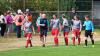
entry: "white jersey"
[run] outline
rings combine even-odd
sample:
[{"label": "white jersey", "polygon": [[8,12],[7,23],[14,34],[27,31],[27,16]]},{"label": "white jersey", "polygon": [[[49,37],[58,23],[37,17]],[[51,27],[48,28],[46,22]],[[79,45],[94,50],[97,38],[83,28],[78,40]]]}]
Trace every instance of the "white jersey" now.
[{"label": "white jersey", "polygon": [[60,23],[59,19],[53,19],[52,24],[52,28],[59,28],[60,27]]},{"label": "white jersey", "polygon": [[81,26],[81,21],[80,20],[76,21],[78,20],[73,20],[73,23],[72,28],[75,29],[82,27]]}]

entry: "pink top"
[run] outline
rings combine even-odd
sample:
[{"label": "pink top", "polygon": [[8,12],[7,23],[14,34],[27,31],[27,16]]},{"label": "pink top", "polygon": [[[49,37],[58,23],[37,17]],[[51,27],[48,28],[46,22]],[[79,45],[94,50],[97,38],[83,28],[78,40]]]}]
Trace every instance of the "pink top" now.
[{"label": "pink top", "polygon": [[[14,17],[14,21],[17,27],[18,26],[23,25],[24,21],[24,16],[22,15],[17,15]],[[19,18],[20,16],[22,20],[22,22],[18,22]]]}]

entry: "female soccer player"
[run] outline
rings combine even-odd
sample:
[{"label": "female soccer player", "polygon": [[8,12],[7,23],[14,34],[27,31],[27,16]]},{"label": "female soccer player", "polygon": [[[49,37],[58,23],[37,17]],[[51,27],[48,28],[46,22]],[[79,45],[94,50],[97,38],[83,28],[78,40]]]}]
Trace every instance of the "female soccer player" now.
[{"label": "female soccer player", "polygon": [[32,24],[32,22],[31,22],[27,19],[25,23],[24,24],[24,29],[26,36],[26,41],[27,39],[26,43],[26,47],[25,45],[26,49],[30,43],[30,47],[32,47],[32,43],[31,40],[32,36],[32,32],[34,32],[35,35],[35,33],[34,28]]},{"label": "female soccer player", "polygon": [[41,17],[43,13],[44,12],[40,12],[39,15],[38,19],[37,17],[36,25],[38,29],[37,30],[40,34],[40,25],[39,27]]},{"label": "female soccer player", "polygon": [[56,45],[57,47],[59,43],[58,40],[58,36],[60,28],[60,21],[57,17],[57,15],[53,15],[52,26],[52,35],[54,38],[55,47]]},{"label": "female soccer player", "polygon": [[65,43],[65,45],[69,46],[68,45],[68,35],[70,30],[69,29],[69,25],[68,20],[64,17],[66,16],[62,15],[63,24],[62,25],[63,32]]},{"label": "female soccer player", "polygon": [[74,16],[74,19],[72,19],[72,24],[73,22],[72,29],[72,41],[74,46],[75,44],[75,36],[77,40],[78,37],[78,45],[80,45],[81,40],[80,36],[82,27],[81,20],[80,21],[78,16]]},{"label": "female soccer player", "polygon": [[89,16],[88,15],[86,16],[85,17],[86,22],[85,20],[83,26],[85,26],[85,38],[86,36],[85,43],[86,47],[87,45],[87,41],[89,35],[92,43],[92,47],[94,47],[94,41],[93,36],[94,26],[92,21],[90,19],[89,21]]},{"label": "female soccer player", "polygon": [[48,21],[46,17],[46,14],[42,14],[40,21],[40,25],[39,23],[40,29],[40,41],[42,42],[42,46],[45,47],[47,34],[48,30]]}]

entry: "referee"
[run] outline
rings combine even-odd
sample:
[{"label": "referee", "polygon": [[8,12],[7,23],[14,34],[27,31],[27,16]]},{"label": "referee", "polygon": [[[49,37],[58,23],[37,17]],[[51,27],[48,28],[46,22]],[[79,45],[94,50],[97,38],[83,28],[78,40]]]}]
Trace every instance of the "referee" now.
[{"label": "referee", "polygon": [[87,47],[87,41],[89,35],[90,38],[92,43],[92,47],[94,47],[94,41],[93,37],[94,27],[93,23],[90,19],[89,21],[89,16],[87,14],[85,17],[86,22],[85,20],[83,26],[85,26],[85,35],[86,39],[85,40],[85,44],[86,46],[84,47]]}]

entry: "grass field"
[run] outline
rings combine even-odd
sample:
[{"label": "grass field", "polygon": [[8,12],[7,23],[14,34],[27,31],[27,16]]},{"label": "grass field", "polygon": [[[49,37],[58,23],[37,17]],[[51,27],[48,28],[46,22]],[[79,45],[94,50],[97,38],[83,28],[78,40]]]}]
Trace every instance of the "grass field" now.
[{"label": "grass field", "polygon": [[51,46],[41,47],[37,46],[30,48],[26,48],[22,47],[18,49],[11,50],[5,51],[0,52],[0,56],[100,56],[100,45],[99,44],[100,42],[96,42],[94,49],[93,46],[92,48],[90,43],[89,43],[88,47],[84,47],[84,45],[83,44],[79,46],[73,46],[71,45],[67,47],[65,46],[57,46],[59,47]]},{"label": "grass field", "polygon": [[[84,31],[82,31],[82,37],[81,35],[82,39],[82,44],[79,46],[75,45],[77,46],[72,46],[71,41],[69,36],[69,38],[70,42],[68,47],[64,46],[64,44],[63,37],[61,37],[59,38],[60,42],[60,45],[57,47],[53,46],[53,39],[51,35],[48,36],[47,41],[47,45],[46,43],[47,46],[46,47],[42,47],[40,46],[40,42],[38,41],[40,41],[38,36],[33,36],[33,41],[32,39],[33,45],[33,47],[26,48],[24,47],[25,45],[26,38],[16,39],[15,36],[10,36],[6,38],[0,38],[0,48],[1,52],[0,50],[0,56],[100,56],[100,37],[99,39],[100,33],[100,29],[96,29],[95,32],[98,33],[93,35],[95,35],[94,40],[95,38],[95,47],[93,48],[90,41],[89,40],[89,44],[88,47],[84,47],[84,36],[83,38]],[[21,44],[20,45],[20,46],[17,45]]]}]

